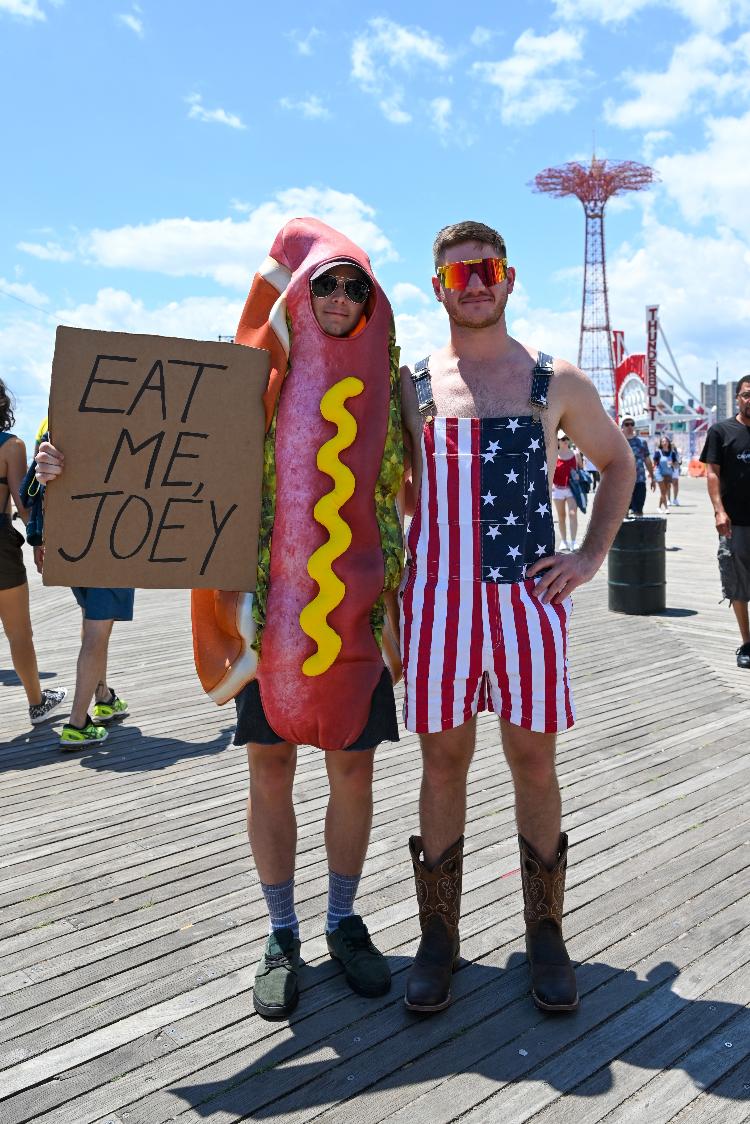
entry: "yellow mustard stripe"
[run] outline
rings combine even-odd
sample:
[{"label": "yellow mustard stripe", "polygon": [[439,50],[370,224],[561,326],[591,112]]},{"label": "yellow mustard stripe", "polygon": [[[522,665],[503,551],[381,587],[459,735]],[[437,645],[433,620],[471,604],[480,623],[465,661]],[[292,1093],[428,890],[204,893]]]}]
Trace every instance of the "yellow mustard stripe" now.
[{"label": "yellow mustard stripe", "polygon": [[350,469],[339,461],[339,454],[353,444],[357,433],[356,421],[344,404],[348,398],[359,395],[364,389],[363,381],[354,377],[348,377],[341,380],[328,390],[321,400],[320,410],[323,417],[337,426],[337,433],[319,449],[317,456],[317,467],[333,479],[334,487],[315,504],[314,519],[328,531],[328,540],[314,552],[308,562],[308,574],[318,583],[319,593],[300,613],[300,624],[303,630],[317,645],[317,651],[304,661],[302,672],[309,677],[321,675],[333,665],[341,649],[342,639],[328,624],[328,616],[343,600],[346,588],[332,569],[332,563],[347,551],[352,541],[351,529],[339,514],[340,508],[354,495],[355,479]]}]

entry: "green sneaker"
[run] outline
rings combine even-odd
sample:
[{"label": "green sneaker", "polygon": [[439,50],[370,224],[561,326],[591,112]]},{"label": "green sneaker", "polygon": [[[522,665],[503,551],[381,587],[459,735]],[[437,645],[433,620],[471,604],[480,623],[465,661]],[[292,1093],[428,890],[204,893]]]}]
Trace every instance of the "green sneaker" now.
[{"label": "green sneaker", "polygon": [[273,931],[268,937],[263,955],[256,971],[253,994],[253,1004],[256,1011],[265,1019],[284,1019],[296,1008],[299,996],[297,975],[300,962],[300,942],[289,927]]},{"label": "green sneaker", "polygon": [[325,933],[330,956],[341,963],[349,986],[360,995],[374,997],[386,994],[391,987],[391,972],[385,957],[376,949],[371,940],[366,925],[360,916],[352,915],[341,920],[337,928],[332,933]]},{"label": "green sneaker", "polygon": [[119,698],[116,694],[113,689],[110,689],[110,699],[105,702],[100,702],[96,703],[93,709],[93,717],[95,721],[102,724],[106,724],[117,718],[122,718],[129,714],[129,709],[126,701]]},{"label": "green sneaker", "polygon": [[62,726],[59,742],[60,749],[66,751],[74,751],[86,746],[103,742],[108,736],[108,732],[104,727],[96,725],[87,713],[84,726],[79,728],[69,723]]}]

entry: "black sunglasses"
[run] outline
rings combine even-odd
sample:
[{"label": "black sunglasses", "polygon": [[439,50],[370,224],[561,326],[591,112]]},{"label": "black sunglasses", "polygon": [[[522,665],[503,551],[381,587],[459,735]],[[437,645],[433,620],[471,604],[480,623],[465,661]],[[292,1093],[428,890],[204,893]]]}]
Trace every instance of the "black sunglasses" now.
[{"label": "black sunglasses", "polygon": [[364,279],[354,279],[341,277],[331,273],[327,273],[310,281],[310,286],[313,295],[320,298],[329,297],[338,289],[339,283],[342,283],[345,295],[352,303],[361,304],[365,302],[370,292],[370,283]]}]

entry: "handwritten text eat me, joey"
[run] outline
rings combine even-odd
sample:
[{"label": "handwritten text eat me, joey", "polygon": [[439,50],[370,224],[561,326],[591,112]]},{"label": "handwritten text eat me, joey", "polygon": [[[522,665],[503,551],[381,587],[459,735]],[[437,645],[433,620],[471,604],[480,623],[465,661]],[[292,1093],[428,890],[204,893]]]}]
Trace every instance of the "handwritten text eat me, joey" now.
[{"label": "handwritten text eat me, joey", "polygon": [[[123,415],[123,422],[112,450],[103,480],[92,481],[93,489],[70,497],[73,502],[92,504],[89,537],[82,546],[58,547],[60,555],[68,562],[77,562],[86,557],[96,542],[102,542],[114,559],[123,560],[140,556],[152,563],[183,563],[199,549],[202,560],[199,572],[204,575],[221,535],[238,506],[235,502],[224,507],[216,497],[201,496],[205,485],[201,477],[201,456],[209,447],[210,433],[187,427],[197,393],[203,380],[227,369],[226,365],[181,359],[155,359],[145,373],[138,360],[130,356],[97,354],[77,410],[83,414]],[[151,418],[160,418],[164,426],[143,437],[143,411]],[[179,490],[165,496],[164,489]],[[115,486],[122,480],[125,487]]]}]

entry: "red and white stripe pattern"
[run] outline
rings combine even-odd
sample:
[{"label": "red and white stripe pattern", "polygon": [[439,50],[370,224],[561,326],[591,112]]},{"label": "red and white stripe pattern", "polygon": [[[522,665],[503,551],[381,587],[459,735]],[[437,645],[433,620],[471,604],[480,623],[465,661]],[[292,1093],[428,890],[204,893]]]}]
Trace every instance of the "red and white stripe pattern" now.
[{"label": "red and white stripe pattern", "polygon": [[[567,670],[567,628],[572,605],[569,599],[559,605],[545,605],[532,595],[533,579],[507,583],[482,580],[482,536],[487,525],[481,497],[482,429],[477,418],[437,418],[422,428],[423,475],[420,494],[408,537],[410,561],[402,589],[402,647],[406,691],[404,719],[408,730],[420,733],[437,732],[459,726],[479,710],[490,709],[511,723],[531,730],[550,733],[569,728],[575,720]],[[538,474],[534,502],[549,502],[546,479],[542,496]],[[543,441],[537,459],[544,458]]]}]

